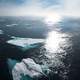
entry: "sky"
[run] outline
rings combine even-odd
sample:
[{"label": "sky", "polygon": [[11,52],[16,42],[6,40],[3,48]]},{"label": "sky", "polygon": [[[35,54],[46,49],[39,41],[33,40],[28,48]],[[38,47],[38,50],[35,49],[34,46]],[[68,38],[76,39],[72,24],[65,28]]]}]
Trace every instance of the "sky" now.
[{"label": "sky", "polygon": [[63,15],[70,16],[80,16],[80,8],[79,10],[80,4],[80,0],[0,0],[0,16],[22,16],[20,15],[24,16],[33,15],[33,16],[38,15],[36,16],[47,15],[48,13],[52,14],[54,14],[58,13],[60,15],[65,16]]}]

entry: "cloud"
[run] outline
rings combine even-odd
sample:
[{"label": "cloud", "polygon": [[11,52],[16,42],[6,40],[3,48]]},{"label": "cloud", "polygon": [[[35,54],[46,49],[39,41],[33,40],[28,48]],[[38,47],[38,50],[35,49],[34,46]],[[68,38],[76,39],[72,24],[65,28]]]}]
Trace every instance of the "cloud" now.
[{"label": "cloud", "polygon": [[44,7],[47,7],[55,5],[59,5],[60,3],[60,1],[56,0],[40,0]]},{"label": "cloud", "polygon": [[[8,15],[9,16],[9,15],[16,15],[16,16],[20,16],[20,15],[33,15],[33,16],[41,16],[41,15],[45,15],[45,13],[52,12],[54,11],[54,8],[57,8],[58,7],[56,2],[56,0],[53,1],[53,3],[51,3],[52,2],[52,0],[49,1],[49,0],[46,1],[46,0],[43,1],[42,0],[25,0],[25,1],[23,0],[22,4],[20,3],[21,0],[20,1],[18,0],[18,2],[16,3],[16,1],[15,0],[13,1],[13,0],[10,1],[10,0],[8,0],[8,2],[5,1],[5,0],[4,1],[1,7],[0,7],[0,15]],[[7,5],[4,5],[6,3]],[[44,5],[47,5],[44,7]],[[18,4],[16,5],[16,4]],[[8,2],[9,2],[9,3]]]},{"label": "cloud", "polygon": [[33,16],[37,15],[41,16],[39,15],[45,15],[47,13],[52,13],[56,12],[61,15],[64,16],[64,15],[67,16],[80,16],[80,8],[79,10],[80,5],[80,1],[78,0],[0,0],[0,15],[6,15],[11,16],[15,15],[13,16],[27,15],[25,16],[29,15],[33,15]]},{"label": "cloud", "polygon": [[3,6],[4,8],[5,4],[9,4],[6,6],[10,5],[8,6],[16,6],[27,5],[27,6],[31,4],[32,3],[36,3],[40,1],[38,0],[0,0],[0,6]]},{"label": "cloud", "polygon": [[62,6],[63,6],[62,11],[63,9],[63,13],[61,14],[69,16],[73,16],[78,17],[76,16],[80,17],[80,0],[64,0]]}]

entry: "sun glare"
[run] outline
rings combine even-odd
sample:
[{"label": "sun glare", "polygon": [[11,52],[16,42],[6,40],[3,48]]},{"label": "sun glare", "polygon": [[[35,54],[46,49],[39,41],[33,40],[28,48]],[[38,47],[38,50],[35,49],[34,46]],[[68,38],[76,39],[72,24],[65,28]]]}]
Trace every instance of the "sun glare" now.
[{"label": "sun glare", "polygon": [[53,57],[57,56],[53,53],[65,52],[64,51],[62,47],[67,46],[68,42],[67,44],[67,39],[63,37],[69,36],[68,35],[60,33],[61,32],[55,31],[53,31],[48,34],[48,38],[46,39],[45,46],[46,50],[50,53],[48,53],[48,57],[51,57],[49,56]]},{"label": "sun glare", "polygon": [[51,26],[55,24],[61,20],[61,16],[59,14],[55,13],[50,13],[46,14],[44,21],[48,26]]}]

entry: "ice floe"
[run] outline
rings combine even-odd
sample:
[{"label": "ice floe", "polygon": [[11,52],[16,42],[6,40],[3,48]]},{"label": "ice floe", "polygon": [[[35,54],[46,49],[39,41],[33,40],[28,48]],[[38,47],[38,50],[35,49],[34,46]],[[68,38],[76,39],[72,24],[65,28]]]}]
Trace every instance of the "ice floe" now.
[{"label": "ice floe", "polygon": [[[46,74],[44,73],[44,69],[45,67],[44,66],[42,67],[43,66],[36,63],[33,59],[29,58],[23,59],[21,62],[16,63],[16,65],[13,67],[13,69],[12,69],[12,76],[13,76],[13,80],[21,80],[21,78],[24,78],[26,76],[26,80],[27,80],[27,77],[34,78],[34,77],[38,77],[42,75],[46,76]],[[22,75],[24,75],[22,76]],[[9,60],[10,61],[10,60]],[[44,68],[43,68],[44,67]],[[48,69],[49,70],[49,69]],[[24,76],[24,77],[23,77]]]},{"label": "ice floe", "polygon": [[5,26],[10,27],[11,27],[19,25],[17,24],[10,24]]},{"label": "ice floe", "polygon": [[15,37],[12,39],[7,41],[7,43],[17,46],[21,47],[25,49],[28,49],[37,47],[39,43],[43,43],[44,41],[44,39],[39,39],[27,38],[23,38]]},{"label": "ice floe", "polygon": [[27,45],[36,44],[36,43],[40,43],[44,42],[44,39],[38,39],[26,38],[17,38],[13,39],[6,42],[8,43],[19,46],[24,47]]}]

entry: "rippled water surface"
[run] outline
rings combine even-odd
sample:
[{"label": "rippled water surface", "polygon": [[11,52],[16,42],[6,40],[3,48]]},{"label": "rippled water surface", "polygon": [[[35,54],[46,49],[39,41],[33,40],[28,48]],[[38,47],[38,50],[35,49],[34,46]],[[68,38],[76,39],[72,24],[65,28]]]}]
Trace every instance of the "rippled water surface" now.
[{"label": "rippled water surface", "polygon": [[[70,18],[64,18],[60,20],[54,24],[52,24],[53,22],[51,21],[45,22],[42,18],[38,19],[33,19],[26,17],[1,17],[0,20],[0,63],[0,76],[1,74],[0,78],[4,79],[5,80],[6,78],[10,80],[12,80],[12,76],[13,76],[11,72],[13,68],[14,65],[15,67],[15,64],[21,62],[25,57],[25,59],[30,58],[33,60],[34,60],[35,64],[39,64],[41,66],[48,66],[46,67],[50,70],[49,71],[46,75],[47,75],[47,77],[43,76],[36,79],[43,80],[76,80],[80,80],[79,74],[80,66],[80,44],[80,19]],[[12,42],[10,43],[6,43],[9,42],[11,40]],[[15,40],[16,42],[14,46],[14,44]],[[4,71],[1,73],[2,69]],[[24,48],[26,49],[24,51],[23,48]],[[8,62],[10,59],[10,63]],[[27,46],[24,46],[25,44]],[[27,47],[29,48],[25,48],[25,47]],[[17,41],[18,39],[18,43]],[[22,44],[23,46],[21,46]],[[23,80],[22,78],[21,80]],[[40,41],[41,40],[43,41]]]}]

